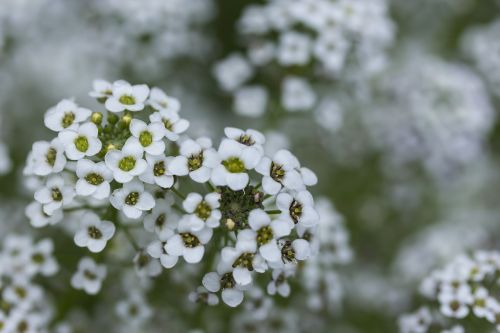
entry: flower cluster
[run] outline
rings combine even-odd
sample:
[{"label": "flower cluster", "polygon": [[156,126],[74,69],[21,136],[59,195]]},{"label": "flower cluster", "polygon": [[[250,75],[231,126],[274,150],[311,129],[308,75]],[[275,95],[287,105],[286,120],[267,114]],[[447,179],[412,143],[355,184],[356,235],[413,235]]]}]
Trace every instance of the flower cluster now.
[{"label": "flower cluster", "polygon": [[[434,271],[423,281],[420,289],[423,295],[438,302],[440,315],[450,319],[462,320],[468,317],[474,317],[481,320],[486,320],[496,327],[496,331],[500,331],[500,302],[498,298],[498,276],[500,269],[500,252],[477,251],[471,256],[459,256],[442,269]],[[401,332],[428,332],[431,326],[438,325],[428,309],[423,308],[416,314],[403,316],[400,320]],[[456,326],[449,332],[463,332]]]},{"label": "flower cluster", "polygon": [[[319,78],[324,82],[333,82],[340,77],[352,76],[348,80],[356,80],[357,75],[365,78],[380,70],[385,62],[385,50],[392,42],[394,33],[392,23],[388,17],[385,0],[381,0],[365,2],[353,0],[301,0],[290,2],[285,0],[269,1],[262,5],[251,5],[245,9],[237,27],[243,43],[242,52],[235,52],[215,66],[214,73],[222,89],[234,96],[234,107],[236,112],[245,116],[260,117],[268,108],[268,100],[279,100],[282,109],[292,112],[303,111],[313,109],[318,103],[317,89],[313,88],[311,80]],[[277,96],[272,96],[275,91],[282,92]],[[345,72],[355,71],[349,75]]]},{"label": "flower cluster", "polygon": [[388,165],[396,167],[410,163],[419,163],[434,177],[441,177],[459,169],[469,162],[480,157],[484,151],[484,143],[494,121],[495,115],[486,88],[480,78],[466,66],[454,63],[449,63],[423,53],[417,49],[411,49],[412,54],[394,74],[386,75],[378,87],[381,91],[381,104],[368,113],[362,113],[366,123],[370,124],[367,129],[376,147],[385,151]]},{"label": "flower cluster", "polygon": [[462,40],[462,47],[465,53],[473,62],[482,75],[484,75],[488,82],[490,88],[495,95],[500,96],[500,59],[497,55],[500,48],[500,42],[497,37],[500,33],[500,21],[497,20],[484,26],[474,27],[468,30],[465,34]]},{"label": "flower cluster", "polygon": [[34,279],[39,276],[47,277],[52,276],[60,269],[53,255],[54,246],[50,239],[44,239],[36,242],[29,236],[11,234],[2,239],[2,247],[0,251],[0,332],[12,333],[19,332],[48,332],[48,326],[52,318],[52,306],[47,300],[43,289],[35,283]]},{"label": "flower cluster", "polygon": [[[206,294],[221,291],[223,302],[235,307],[243,300],[243,292],[252,285],[254,273],[272,272],[268,292],[285,295],[289,293],[286,281],[300,261],[306,260],[312,252],[311,237],[320,221],[313,198],[307,187],[316,184],[317,178],[311,170],[301,166],[298,159],[288,150],[279,150],[268,157],[264,151],[265,136],[258,131],[227,128],[218,148],[213,148],[211,139],[204,137],[193,139],[184,134],[190,123],[179,115],[180,103],[159,89],[141,85],[132,85],[124,81],[109,82],[97,80],[90,95],[103,104],[105,111],[99,112],[81,107],[71,100],[64,100],[45,113],[45,125],[58,134],[53,140],[34,142],[24,173],[38,180],[33,202],[25,210],[34,227],[58,224],[62,221],[77,220],[73,228],[75,244],[94,253],[102,252],[118,231],[122,231],[136,251],[134,261],[138,274],[146,276],[155,276],[161,273],[161,266],[172,269],[182,257],[186,263],[195,264],[204,261],[208,270],[218,260],[214,271],[203,276],[203,290],[196,299],[214,303],[213,297]],[[90,258],[83,258],[71,282],[74,287],[92,294],[98,293],[107,270]],[[152,240],[146,247],[139,245],[131,230],[141,223]]]}]

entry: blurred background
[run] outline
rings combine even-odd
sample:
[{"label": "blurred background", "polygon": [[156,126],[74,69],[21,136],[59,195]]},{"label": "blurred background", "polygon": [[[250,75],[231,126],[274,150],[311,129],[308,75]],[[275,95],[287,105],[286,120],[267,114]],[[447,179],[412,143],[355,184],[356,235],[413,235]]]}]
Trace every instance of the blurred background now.
[{"label": "blurred background", "polygon": [[[273,1],[244,0],[0,0],[0,240],[10,234],[28,234],[34,239],[49,237],[55,241],[55,256],[63,269],[56,276],[40,281],[53,308],[54,326],[70,321],[72,328],[60,326],[58,332],[185,332],[196,329],[208,332],[398,332],[397,317],[420,306],[419,283],[424,277],[459,254],[477,249],[498,249],[500,237],[500,177],[500,128],[497,116],[500,108],[500,3],[495,0],[325,0],[345,7],[333,16],[346,32],[332,39],[332,51],[315,50],[317,59],[292,66],[284,65],[285,60],[265,62],[266,52],[281,52],[265,47],[284,43],[280,38],[289,31],[322,35],[303,22],[315,19],[314,0],[306,0],[299,14],[282,11],[295,0]],[[148,300],[155,313],[144,328],[126,328],[119,325],[113,308],[120,296],[109,278],[101,295],[93,298],[71,289],[67,281],[83,251],[72,245],[72,236],[54,228],[32,229],[23,211],[32,197],[22,173],[32,142],[51,137],[43,125],[44,112],[63,98],[74,98],[82,105],[88,103],[93,80],[98,78],[156,85],[181,101],[183,117],[191,120],[190,135],[220,137],[225,126],[257,129],[267,134],[269,149],[290,148],[306,166],[317,172],[320,181],[314,190],[321,211],[333,218],[334,229],[322,242],[324,253],[336,253],[337,259],[330,265],[316,264],[296,281],[290,298],[274,298],[272,304],[262,303],[259,295],[245,309],[230,309],[224,305],[208,308],[188,303],[189,280],[173,271],[162,274]],[[466,332],[489,332],[489,327],[472,322]],[[253,74],[245,74],[245,61],[251,64]],[[260,309],[266,313],[265,317],[252,318]],[[277,11],[262,11],[274,3]],[[298,111],[289,105],[305,104]],[[289,17],[302,18],[287,24]],[[318,60],[332,66],[317,66]]]}]

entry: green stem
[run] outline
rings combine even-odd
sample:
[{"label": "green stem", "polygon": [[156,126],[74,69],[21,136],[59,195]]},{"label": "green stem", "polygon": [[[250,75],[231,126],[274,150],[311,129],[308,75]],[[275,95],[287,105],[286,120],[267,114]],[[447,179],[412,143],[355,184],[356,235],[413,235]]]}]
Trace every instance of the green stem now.
[{"label": "green stem", "polygon": [[281,210],[266,210],[265,212],[268,214],[273,215],[277,214],[281,214]]},{"label": "green stem", "polygon": [[181,193],[174,187],[173,187],[169,189],[171,190],[171,191],[179,197],[184,200],[186,199],[186,196]]}]

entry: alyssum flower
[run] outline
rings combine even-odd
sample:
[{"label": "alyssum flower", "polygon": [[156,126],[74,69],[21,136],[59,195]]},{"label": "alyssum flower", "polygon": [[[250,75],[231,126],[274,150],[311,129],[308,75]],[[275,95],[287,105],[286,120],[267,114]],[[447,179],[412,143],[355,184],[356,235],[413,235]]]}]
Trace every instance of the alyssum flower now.
[{"label": "alyssum flower", "polygon": [[[207,304],[216,304],[219,298],[212,293],[221,292],[222,300],[231,307],[242,303],[246,289],[257,288],[255,275],[263,274],[274,288],[269,288],[270,293],[289,294],[289,285],[281,277],[291,278],[298,269],[298,262],[317,252],[312,250],[311,235],[316,232],[319,218],[312,195],[307,188],[317,182],[314,172],[301,166],[297,158],[288,150],[274,150],[271,157],[264,150],[266,138],[261,132],[251,129],[244,130],[228,127],[217,149],[212,148],[212,141],[206,137],[192,138],[185,134],[190,122],[180,117],[180,103],[159,89],[120,81],[110,83],[101,80],[95,82],[93,96],[102,104],[103,110],[88,112],[69,107],[75,115],[74,122],[65,127],[52,126],[59,134],[52,142],[36,142],[28,158],[25,175],[40,177],[40,186],[35,192],[35,201],[25,210],[34,226],[57,225],[64,219],[65,230],[73,230],[76,246],[88,248],[89,252],[113,251],[117,248],[126,249],[138,275],[152,279],[161,273],[162,267],[175,270],[180,257],[189,264],[201,263],[204,268],[199,277],[205,288],[194,286],[197,291],[190,298],[197,300],[205,299]],[[98,292],[106,273],[104,264],[98,265],[91,259],[83,258],[70,284],[93,295]],[[47,112],[47,123],[61,122],[64,113]],[[105,247],[116,235],[125,236],[114,239],[112,247]],[[42,266],[37,269],[46,272],[50,269]],[[128,242],[130,246],[123,246],[122,241]]]}]

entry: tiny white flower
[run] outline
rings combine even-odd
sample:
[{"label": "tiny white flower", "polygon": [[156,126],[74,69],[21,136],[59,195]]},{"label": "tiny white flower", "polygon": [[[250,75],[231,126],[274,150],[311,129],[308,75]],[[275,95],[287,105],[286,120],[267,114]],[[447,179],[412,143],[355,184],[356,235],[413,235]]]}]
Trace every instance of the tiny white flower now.
[{"label": "tiny white flower", "polygon": [[448,317],[459,318],[465,318],[469,313],[469,309],[468,304],[472,303],[472,296],[468,293],[459,293],[441,292],[438,298],[440,303],[440,310],[442,314]]},{"label": "tiny white flower", "polygon": [[150,256],[145,250],[140,250],[136,255],[133,260],[136,273],[140,277],[155,277],[161,274],[162,270],[162,266],[159,260]]},{"label": "tiny white flower", "polygon": [[314,91],[309,83],[305,80],[298,77],[291,77],[291,76],[284,79],[282,86],[282,92],[281,103],[286,110],[291,112],[304,111],[308,110],[312,108],[316,102],[317,97]]},{"label": "tiny white flower", "polygon": [[489,297],[489,294],[486,288],[482,287],[480,287],[474,292],[473,296],[474,300],[473,301],[473,309],[472,307],[473,312],[477,317],[481,318],[485,318],[487,317],[490,310],[487,306],[487,301]]},{"label": "tiny white flower", "polygon": [[138,145],[143,148],[146,153],[153,155],[159,155],[163,153],[165,149],[165,143],[161,140],[165,137],[166,130],[164,126],[161,122],[153,122],[148,125],[144,121],[137,119],[132,119],[129,128],[132,135],[127,141]]},{"label": "tiny white flower", "polygon": [[224,130],[226,137],[235,141],[238,142],[243,150],[255,150],[258,154],[263,155],[264,150],[263,146],[265,143],[265,136],[261,132],[251,129],[243,130],[236,128],[230,127],[226,127]]},{"label": "tiny white flower", "polygon": [[121,112],[126,110],[131,111],[140,111],[144,108],[144,104],[149,94],[149,88],[145,84],[139,85],[130,85],[129,83],[122,81],[113,83],[112,94],[106,101],[105,104],[106,109],[112,112]]},{"label": "tiny white flower", "polygon": [[248,219],[248,223],[253,232],[253,236],[257,243],[260,255],[269,262],[275,262],[281,259],[281,252],[278,246],[277,239],[289,235],[292,228],[288,223],[282,220],[271,220],[270,216],[266,212],[261,209],[255,209],[250,212]]},{"label": "tiny white flower", "polygon": [[286,269],[277,269],[272,271],[272,281],[268,284],[267,289],[268,294],[273,295],[278,294],[284,297],[289,297],[291,290],[290,286],[288,282],[288,278],[293,275],[294,275],[294,271]]},{"label": "tiny white flower", "polygon": [[261,152],[257,149],[244,149],[242,144],[230,139],[224,139],[219,146],[218,152],[221,163],[213,170],[211,178],[212,182],[217,186],[227,186],[236,191],[244,189],[249,184],[249,176],[247,171],[254,169],[261,159]]},{"label": "tiny white flower", "polygon": [[267,264],[260,254],[256,253],[257,249],[257,244],[254,235],[248,230],[243,230],[238,235],[238,240],[235,248],[229,247],[223,248],[221,252],[221,260],[218,267],[218,270],[232,270],[233,277],[236,283],[242,286],[248,285],[252,283],[252,278],[251,273],[254,271],[262,273],[267,269]]},{"label": "tiny white flower", "polygon": [[321,62],[327,70],[334,73],[338,73],[343,68],[347,53],[349,50],[349,44],[341,33],[336,29],[330,29],[329,31],[321,34],[315,42],[314,49],[314,54]]},{"label": "tiny white flower", "polygon": [[222,289],[221,296],[224,303],[231,307],[235,307],[239,305],[243,301],[244,295],[245,286],[242,286],[236,283],[233,276],[233,272],[230,270],[225,271],[223,270],[219,270],[216,272],[211,272],[206,274],[203,278],[202,283],[205,288],[209,291],[215,293]]},{"label": "tiny white flower", "polygon": [[47,111],[44,117],[44,122],[46,127],[54,131],[59,132],[66,129],[76,129],[79,123],[86,121],[90,116],[92,112],[88,109],[79,107],[71,100],[64,99],[55,106]]},{"label": "tiny white flower", "polygon": [[298,260],[301,261],[305,260],[309,258],[311,252],[311,248],[309,242],[304,239],[296,239],[292,241],[286,240],[279,240],[279,247],[281,251],[282,257],[282,262],[286,264],[287,263],[294,263]]},{"label": "tiny white flower", "polygon": [[53,256],[54,246],[52,239],[43,239],[34,245],[31,252],[31,264],[34,270],[33,274],[34,273],[39,273],[45,276],[51,276],[55,274],[59,269],[57,262]]},{"label": "tiny white flower", "polygon": [[115,232],[115,225],[111,222],[101,220],[95,213],[88,211],[81,215],[79,228],[74,237],[75,244],[80,247],[87,247],[91,252],[96,253],[101,252],[105,247],[107,243],[113,236]]},{"label": "tiny white flower", "polygon": [[303,33],[294,32],[290,31],[285,33],[281,35],[277,55],[277,59],[280,64],[285,66],[300,65],[305,65],[309,62],[310,58],[311,50],[311,40],[309,36]]},{"label": "tiny white flower", "polygon": [[292,190],[299,190],[304,188],[303,178],[298,170],[300,166],[298,159],[287,150],[280,150],[276,153],[275,153],[272,159],[266,156],[262,158],[259,164],[256,168],[256,171],[263,175],[262,184],[264,192],[274,195],[281,191],[282,187]]},{"label": "tiny white flower", "polygon": [[73,186],[66,184],[64,178],[54,175],[48,178],[44,186],[35,192],[34,196],[35,200],[43,205],[43,212],[48,215],[53,215],[57,211],[63,207],[73,202],[73,199],[75,195],[74,191]]},{"label": "tiny white flower", "polygon": [[189,292],[188,298],[191,302],[196,303],[201,303],[206,304],[212,306],[219,304],[219,299],[215,294],[208,291],[205,287],[200,286],[196,289],[197,290],[190,293]]},{"label": "tiny white flower", "polygon": [[117,209],[122,211],[128,218],[137,219],[141,217],[145,211],[151,210],[155,205],[155,199],[150,193],[146,191],[142,182],[135,180],[128,183],[124,184],[122,188],[115,190],[112,194],[110,200],[111,204]]},{"label": "tiny white flower", "polygon": [[75,187],[76,193],[81,196],[91,196],[99,200],[109,197],[110,191],[110,182],[113,178],[113,173],[106,165],[104,162],[97,162],[97,163],[87,159],[82,159],[77,162],[76,169],[76,174],[79,178]]},{"label": "tiny white flower", "polygon": [[78,160],[83,158],[86,156],[94,156],[101,150],[102,144],[98,137],[98,131],[97,126],[93,123],[86,123],[75,129],[67,129],[60,132],[58,136],[65,149],[66,156],[72,160]]},{"label": "tiny white flower", "polygon": [[172,157],[166,157],[162,154],[163,155],[152,155],[146,154],[147,167],[145,171],[139,176],[139,179],[146,183],[151,184],[155,184],[163,188],[171,188],[174,183],[174,178],[173,174],[169,171],[169,167],[173,159]]},{"label": "tiny white flower", "polygon": [[100,101],[104,101],[113,94],[113,84],[107,81],[101,79],[97,79],[93,81],[93,91],[89,92],[89,96],[97,99]]},{"label": "tiny white flower", "polygon": [[152,258],[159,259],[162,266],[168,269],[174,267],[178,261],[178,256],[169,255],[166,251],[165,248],[167,242],[159,240],[156,240],[149,244],[147,248],[147,252]]},{"label": "tiny white flower", "polygon": [[26,278],[24,277],[20,277],[14,281],[3,290],[2,295],[3,300],[9,304],[19,305],[21,308],[23,305],[29,305],[41,300],[43,294],[41,289]]},{"label": "tiny white flower", "polygon": [[179,112],[180,108],[180,102],[176,99],[165,94],[165,92],[159,88],[153,87],[151,90],[150,96],[148,102],[154,109],[159,110],[168,110],[174,112]]},{"label": "tiny white flower", "polygon": [[171,207],[174,203],[174,200],[171,196],[166,198],[157,200],[156,204],[151,213],[145,216],[144,221],[144,227],[147,231],[151,232],[155,232],[159,239],[165,240],[174,235],[174,231],[178,224],[179,218],[178,214],[173,211]]},{"label": "tiny white flower", "polygon": [[46,214],[43,210],[43,205],[37,201],[33,201],[26,207],[25,211],[26,215],[29,219],[32,226],[36,228],[45,227],[43,226],[58,224],[63,218],[63,212],[60,210],[54,211],[52,215]]},{"label": "tiny white flower", "polygon": [[251,117],[258,117],[262,116],[265,112],[267,107],[268,99],[268,92],[264,87],[255,85],[256,86],[245,86],[237,90],[234,96],[234,109],[236,113],[244,116]]},{"label": "tiny white flower", "polygon": [[314,207],[314,201],[310,192],[304,190],[292,195],[292,194],[283,192],[277,195],[276,204],[281,213],[280,218],[292,225],[299,224],[305,227],[311,227],[319,223],[319,216]]},{"label": "tiny white flower", "polygon": [[71,284],[75,289],[84,290],[88,294],[94,295],[98,293],[101,288],[102,282],[106,276],[107,272],[105,265],[99,265],[92,259],[88,257],[84,257],[79,261],[77,272],[72,276],[71,280]]},{"label": "tiny white flower", "polygon": [[233,54],[228,57],[222,61],[216,64],[214,68],[214,74],[218,82],[222,89],[229,92],[233,91],[240,87],[243,83],[250,79],[253,74],[253,68],[249,62],[240,54]]},{"label": "tiny white flower", "polygon": [[222,214],[219,209],[221,195],[215,192],[206,194],[204,197],[197,193],[189,193],[183,203],[183,208],[189,215],[192,230],[197,231],[202,229],[206,226],[210,228],[215,228],[219,226],[220,221]]},{"label": "tiny white flower", "polygon": [[135,328],[139,327],[150,318],[153,314],[152,310],[146,303],[144,297],[140,292],[136,291],[132,291],[126,300],[118,302],[116,306],[116,314],[129,325]]},{"label": "tiny white flower", "polygon": [[171,141],[176,141],[179,139],[179,135],[183,133],[187,130],[189,126],[189,122],[185,119],[180,118],[179,114],[169,109],[163,109],[150,115],[149,119],[151,123],[159,122],[163,123],[165,130],[165,137]]},{"label": "tiny white flower", "polygon": [[178,233],[168,239],[165,249],[168,254],[174,256],[182,256],[187,263],[197,263],[201,261],[205,251],[204,245],[208,243],[212,236],[212,229],[207,227],[197,231],[192,230],[188,219],[184,218],[180,221],[177,229]]},{"label": "tiny white flower", "polygon": [[28,159],[28,163],[31,167],[33,173],[38,176],[46,176],[52,173],[60,173],[64,168],[67,161],[64,152],[64,146],[58,138],[54,138],[50,143],[45,141],[38,141],[33,144],[31,153]]},{"label": "tiny white flower", "polygon": [[196,140],[188,139],[182,142],[180,146],[180,155],[173,158],[172,162],[169,165],[170,172],[178,176],[182,176],[189,175],[191,179],[199,183],[204,183],[209,180],[213,169],[218,165],[219,161],[218,154],[212,147],[211,139],[205,138],[200,138]]},{"label": "tiny white flower", "polygon": [[138,144],[125,144],[121,151],[113,150],[108,152],[105,156],[105,160],[107,167],[113,171],[113,175],[115,180],[120,183],[126,183],[131,181],[134,177],[143,173],[147,167],[147,163],[143,158],[143,150]]}]

